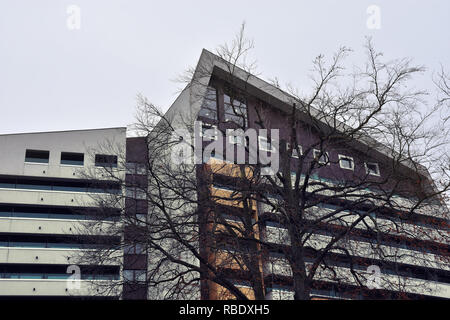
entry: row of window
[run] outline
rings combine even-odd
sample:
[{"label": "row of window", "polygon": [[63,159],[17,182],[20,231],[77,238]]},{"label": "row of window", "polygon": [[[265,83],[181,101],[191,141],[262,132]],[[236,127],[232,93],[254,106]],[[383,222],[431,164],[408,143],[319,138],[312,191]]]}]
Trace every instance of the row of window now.
[{"label": "row of window", "polygon": [[[30,163],[35,163],[48,164],[49,160],[50,152],[45,150],[37,150],[27,149],[25,155],[25,162]],[[61,152],[60,160],[60,164],[63,165],[84,166],[84,153],[66,152]],[[117,167],[117,156],[113,155],[95,154],[95,165],[105,167]]]},{"label": "row of window", "polygon": [[[419,245],[420,241],[415,242],[410,239],[406,238],[401,240],[390,238],[388,234],[386,234],[380,239],[376,240],[372,238],[368,235],[350,235],[349,240],[357,242],[366,243],[374,245],[380,244],[388,247],[416,251],[433,254],[442,255],[446,248],[440,244],[432,245]],[[266,221],[266,227],[280,229],[275,232],[275,234],[279,235],[287,231],[284,226],[275,221]],[[321,229],[313,230],[309,230],[316,235],[323,235],[333,237],[337,234],[335,233],[337,232],[326,229]],[[279,240],[277,238],[275,241]]]},{"label": "row of window", "polygon": [[119,194],[121,191],[120,185],[109,183],[104,183],[100,182],[96,183],[92,182],[74,181],[52,181],[35,179],[11,177],[0,177],[0,188],[33,190],[54,191],[77,192],[100,193],[108,193]]},{"label": "row of window", "polygon": [[80,220],[84,220],[88,219],[88,216],[75,214],[61,214],[39,213],[19,212],[1,211],[0,209],[0,217],[17,218],[25,218],[46,219],[61,219]]},{"label": "row of window", "polygon": [[92,244],[70,243],[66,243],[60,242],[62,243],[40,242],[28,242],[6,241],[0,241],[0,247],[8,247],[31,248],[52,248],[57,249],[55,248],[64,249],[90,249],[109,248],[109,245],[101,244]]},{"label": "row of window", "polygon": [[[207,140],[218,140],[217,131],[217,126],[202,124],[202,137]],[[342,169],[354,170],[355,166],[353,157],[339,154],[339,164]],[[258,144],[259,150],[269,152],[276,152],[276,149],[272,145],[268,138],[262,136],[258,136]],[[329,153],[315,149],[313,151],[313,155],[321,165],[330,165],[329,157]],[[247,143],[244,135],[236,135],[228,134],[233,130],[227,131],[228,141],[230,144],[243,145],[241,146],[247,145]],[[380,176],[380,171],[378,163],[370,162],[364,162],[365,170],[368,175]],[[299,144],[298,149],[293,148],[291,157],[295,158],[299,158],[298,150],[301,156],[302,154],[302,148]],[[288,142],[285,149],[290,150],[290,144]]]},{"label": "row of window", "polygon": [[[381,271],[384,274],[399,276],[404,276],[412,278],[419,278],[419,279],[436,281],[446,283],[450,283],[450,273],[444,270],[429,269],[425,267],[416,265],[389,265],[385,263]],[[349,269],[351,266],[354,271],[366,271],[368,266],[364,261],[366,259],[361,259],[359,262],[355,261],[350,265],[345,257],[339,254],[334,260],[327,263],[331,266]],[[280,261],[279,259],[285,260],[284,254],[272,252],[269,255],[272,262]],[[308,256],[304,258],[306,263],[314,263],[315,259]]]},{"label": "row of window", "polygon": [[51,248],[55,248],[59,247],[64,248],[70,248],[68,247],[76,248],[84,246],[108,246],[119,245],[120,241],[120,237],[112,236],[89,236],[83,237],[75,235],[48,235],[30,234],[8,233],[0,233],[0,246],[29,247]]},{"label": "row of window", "polygon": [[[355,165],[353,157],[345,155],[338,154],[340,168],[354,171]],[[322,151],[315,149],[313,150],[314,156],[320,164],[325,165],[330,165],[329,154],[330,153]],[[378,163],[370,162],[364,162],[365,170],[368,175],[380,176],[380,171]],[[301,148],[299,145],[299,147],[301,153]],[[299,157],[293,155],[293,157]]]},{"label": "row of window", "polygon": [[0,205],[0,217],[23,218],[48,219],[96,219],[101,218],[105,220],[111,220],[115,221],[119,219],[120,215],[120,211],[117,209],[107,209],[105,208],[101,209],[76,207],[59,207],[37,206],[28,206],[6,205]]},{"label": "row of window", "polygon": [[[46,219],[61,219],[78,220],[82,220],[97,219],[97,217],[92,215],[72,214],[49,213],[45,213],[23,212],[17,211],[13,212],[9,211],[4,211],[0,210],[0,217],[17,218],[23,218]],[[109,216],[102,219],[105,220],[117,221],[120,218],[117,216]]]},{"label": "row of window", "polygon": [[[353,170],[355,169],[354,158],[349,156],[338,154],[340,168],[344,169]],[[317,159],[318,163],[322,165],[330,165],[329,154],[328,152],[322,151],[314,148],[313,153],[314,158]],[[366,162],[364,163],[366,174],[377,176],[380,176],[380,172],[378,163],[370,162]],[[276,151],[266,137],[258,136],[259,149],[263,151],[274,152]],[[298,150],[292,147],[292,152],[291,157],[299,159],[298,151],[302,156],[302,147],[298,144]],[[286,150],[290,150],[290,145],[288,142],[286,145]]]},{"label": "row of window", "polygon": [[[224,122],[233,122],[241,126],[248,126],[247,105],[243,101],[232,98],[226,93],[223,94],[224,102]],[[216,88],[208,86],[204,101],[201,109],[198,115],[215,121],[218,121],[218,96]],[[339,166],[344,169],[354,170],[354,162],[352,157],[343,155],[339,155]],[[276,152],[268,139],[263,137],[258,137],[259,147],[260,150],[270,152]],[[380,171],[377,163],[366,162],[365,164],[366,174],[380,176]],[[314,157],[317,156],[320,164],[330,165],[328,153],[324,152],[321,156],[319,151],[314,149]],[[202,127],[202,136],[211,140],[216,140],[218,136],[209,134],[205,131],[209,129],[217,130],[217,127],[213,125],[207,125]],[[243,136],[229,135],[229,143],[233,144],[244,145],[246,140]],[[297,150],[292,150],[292,157],[298,158]],[[300,151],[301,153],[301,147],[299,146]]]},{"label": "row of window", "polygon": [[[0,273],[0,279],[69,279],[71,274],[47,273]],[[99,275],[80,274],[81,280],[119,280],[119,274],[97,274]]]}]

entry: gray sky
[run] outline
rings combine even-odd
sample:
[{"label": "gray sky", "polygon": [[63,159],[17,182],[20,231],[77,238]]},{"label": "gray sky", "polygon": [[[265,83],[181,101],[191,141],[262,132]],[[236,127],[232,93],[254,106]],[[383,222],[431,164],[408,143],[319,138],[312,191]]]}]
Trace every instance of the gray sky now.
[{"label": "gray sky", "polygon": [[[411,57],[418,64],[426,65],[430,71],[425,77],[416,79],[415,86],[429,88],[431,73],[439,68],[439,62],[450,69],[450,43],[448,33],[450,29],[450,1],[367,1],[363,0],[345,1],[184,1],[90,0],[86,1],[42,0],[0,0],[0,133],[29,132],[125,126],[133,122],[137,93],[142,93],[154,103],[167,109],[173,101],[181,85],[173,81],[188,67],[195,65],[203,47],[213,51],[218,45],[231,40],[243,21],[247,24],[247,35],[255,41],[254,57],[258,60],[258,70],[265,79],[276,77],[283,83],[290,83],[302,90],[306,88],[312,59],[320,52],[330,56],[341,44],[355,49],[355,62],[360,61],[365,35],[372,36],[377,49],[383,51],[387,58]],[[67,20],[75,15],[66,12],[69,5],[77,5],[81,10],[80,29],[71,30],[67,25]],[[367,25],[369,5],[377,5],[380,10],[380,29],[369,29]]]}]

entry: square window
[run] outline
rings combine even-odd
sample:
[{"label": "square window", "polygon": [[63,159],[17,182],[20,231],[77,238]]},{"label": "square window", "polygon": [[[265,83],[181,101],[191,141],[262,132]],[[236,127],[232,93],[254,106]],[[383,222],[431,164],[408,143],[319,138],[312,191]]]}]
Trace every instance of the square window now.
[{"label": "square window", "polygon": [[83,166],[84,164],[84,154],[82,153],[65,152],[61,152],[61,159],[60,163],[63,165],[68,165]]},{"label": "square window", "polygon": [[366,164],[365,162],[366,173],[370,175],[379,176],[380,176],[380,172],[378,163],[371,163],[367,162]]},{"label": "square window", "polygon": [[350,157],[343,155],[339,155],[339,163],[341,168],[350,170],[354,170],[354,161],[352,157]]},{"label": "square window", "polygon": [[316,149],[314,149],[313,153],[315,160],[316,158],[319,164],[330,165],[329,159],[329,155],[328,152],[324,152]]},{"label": "square window", "polygon": [[41,163],[46,164],[44,163],[49,163],[49,151],[37,150],[31,150],[27,149],[26,152],[25,158],[25,162],[36,163]]}]

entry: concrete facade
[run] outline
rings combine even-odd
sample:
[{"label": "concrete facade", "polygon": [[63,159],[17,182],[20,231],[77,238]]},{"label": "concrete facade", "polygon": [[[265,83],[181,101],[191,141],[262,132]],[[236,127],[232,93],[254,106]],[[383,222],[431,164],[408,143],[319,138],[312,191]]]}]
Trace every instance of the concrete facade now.
[{"label": "concrete facade", "polygon": [[[125,156],[124,152],[126,143],[126,128],[103,129],[21,134],[0,135],[0,196],[0,298],[29,297],[85,298],[98,296],[96,286],[90,276],[84,272],[84,267],[80,265],[81,273],[78,278],[71,278],[74,271],[69,268],[81,250],[89,250],[81,245],[77,233],[84,221],[81,215],[84,209],[95,207],[91,191],[83,186],[86,170],[96,170],[95,155],[107,146],[115,146],[118,151],[118,175]],[[120,262],[122,258],[118,257],[118,263],[111,262],[105,269],[105,274],[94,281],[120,281]],[[74,164],[61,164],[61,152],[83,154],[83,161]],[[48,160],[26,158],[27,149],[48,152]],[[118,298],[118,293],[110,292],[106,298]],[[69,283],[69,279],[81,279],[75,286]],[[105,229],[110,222],[104,221]],[[103,179],[99,173],[98,180]]]}]

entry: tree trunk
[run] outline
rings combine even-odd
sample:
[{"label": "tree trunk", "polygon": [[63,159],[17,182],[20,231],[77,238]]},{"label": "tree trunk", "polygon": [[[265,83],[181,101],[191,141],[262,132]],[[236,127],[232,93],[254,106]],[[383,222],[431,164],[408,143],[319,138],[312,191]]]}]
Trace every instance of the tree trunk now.
[{"label": "tree trunk", "polygon": [[310,292],[311,290],[309,280],[308,282],[304,254],[304,250],[302,244],[302,239],[299,235],[299,229],[294,227],[289,229],[291,241],[291,256],[292,258],[290,262],[292,271],[293,287],[295,300],[310,300]]}]

